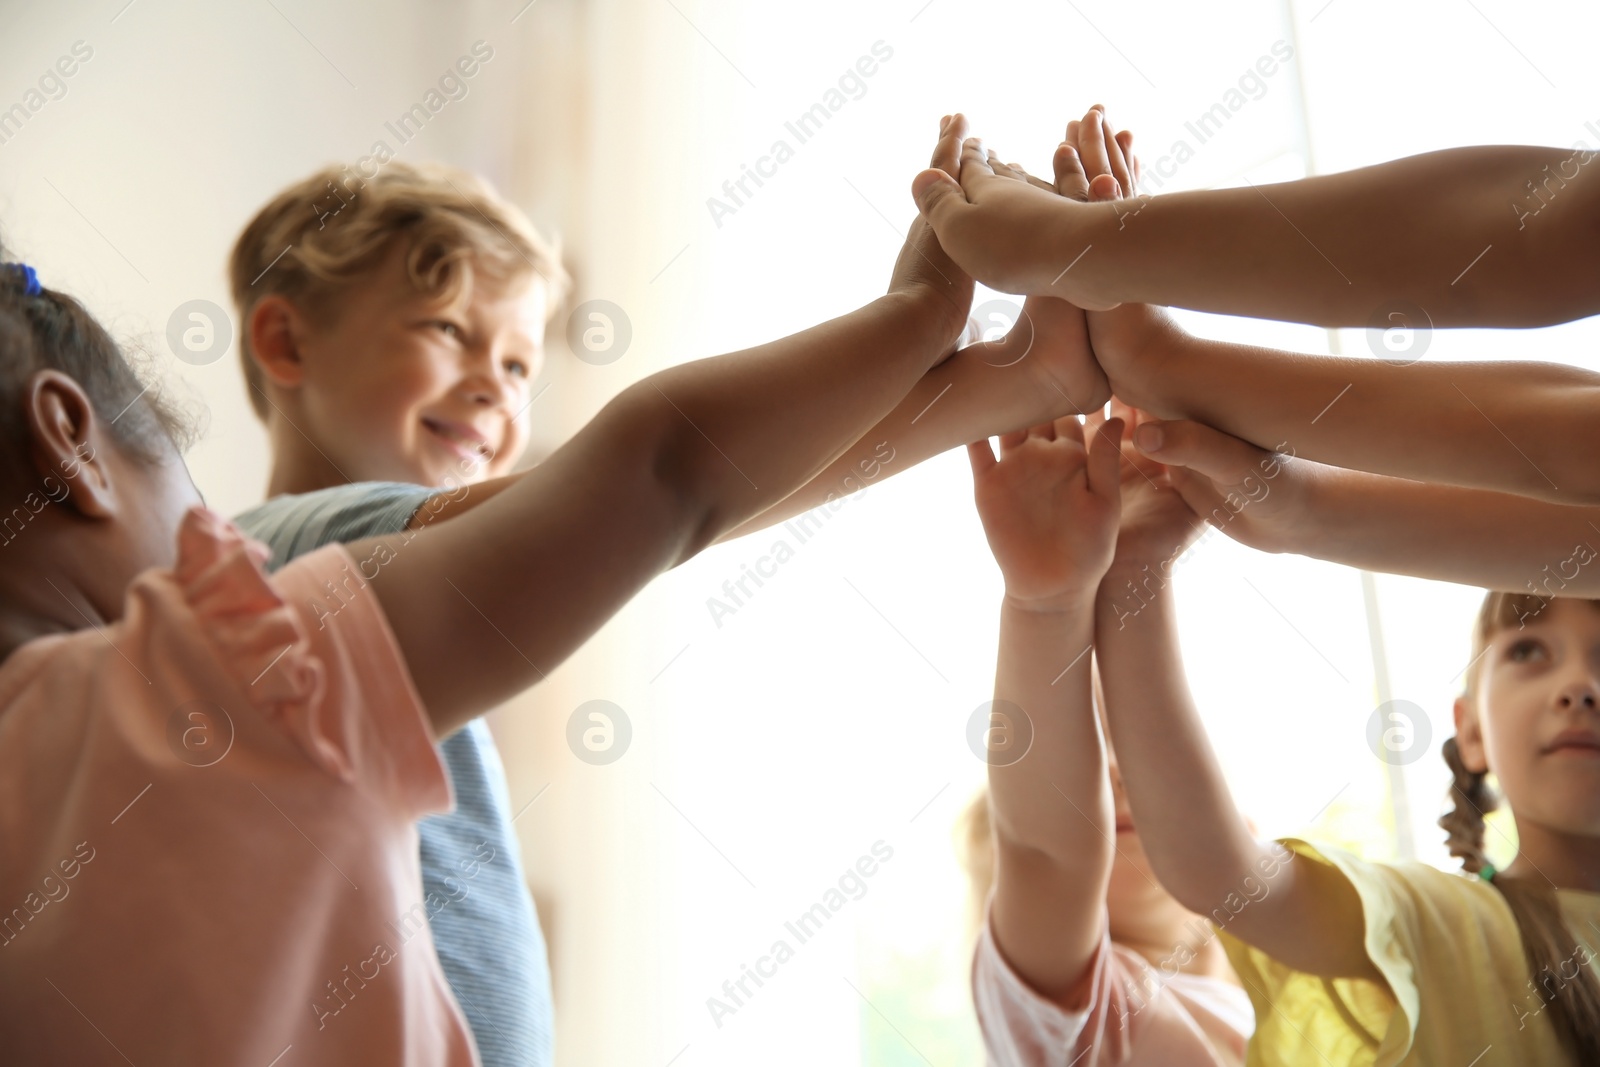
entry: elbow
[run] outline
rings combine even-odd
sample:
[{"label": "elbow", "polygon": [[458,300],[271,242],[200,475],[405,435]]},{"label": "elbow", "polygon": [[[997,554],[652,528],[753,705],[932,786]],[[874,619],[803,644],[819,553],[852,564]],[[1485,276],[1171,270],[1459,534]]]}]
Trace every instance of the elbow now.
[{"label": "elbow", "polygon": [[667,568],[679,566],[713,543],[720,534],[714,509],[709,504],[703,436],[697,434],[689,420],[648,379],[630,386],[607,404],[595,421],[608,424],[626,452],[638,458],[639,466],[635,473],[642,499],[637,502],[639,511],[663,515],[677,535]]}]

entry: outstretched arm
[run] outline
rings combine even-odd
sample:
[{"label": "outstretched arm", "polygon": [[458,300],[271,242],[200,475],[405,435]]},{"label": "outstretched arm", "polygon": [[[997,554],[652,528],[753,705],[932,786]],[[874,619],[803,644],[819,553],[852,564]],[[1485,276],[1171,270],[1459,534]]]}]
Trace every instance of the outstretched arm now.
[{"label": "outstretched arm", "polygon": [[[1204,916],[1224,907],[1230,915],[1228,931],[1298,970],[1325,976],[1378,977],[1364,951],[1360,908],[1353,888],[1331,869],[1293,862],[1283,848],[1258,842],[1235,804],[1189,692],[1178,643],[1174,599],[1165,564],[1191,542],[1200,525],[1158,465],[1130,456],[1124,476],[1124,511],[1115,557],[1097,597],[1095,642],[1106,701],[1106,719],[1135,826],[1157,879],[1185,907]],[[1341,904],[1330,911],[1311,902],[1331,899]],[[1248,897],[1244,910],[1228,907],[1229,901]]]},{"label": "outstretched arm", "polygon": [[[1089,348],[1087,329],[1081,309],[1057,297],[1031,296],[1024,301],[1020,317],[1003,338],[969,345],[927,373],[900,405],[824,471],[785,500],[726,535],[734,538],[772,525],[903,471],[926,459],[972,441],[1021,430],[1067,415],[1084,414],[1102,407],[1110,395],[1108,382]],[[1091,194],[1092,158],[1080,164],[1070,152],[1057,159],[1054,189],[1059,195],[1079,201],[1116,198],[1118,187],[1098,183]],[[967,132],[962,117],[953,116],[941,142],[952,152]]]},{"label": "outstretched arm", "polygon": [[1192,337],[1149,305],[1127,305],[1089,316],[1092,345],[1119,398],[1163,418],[1197,420],[1266,448],[1290,447],[1298,455],[1335,466],[1404,478],[1513,493],[1563,504],[1600,504],[1600,468],[1592,460],[1600,451],[1600,375],[1580,368],[1541,362],[1419,363],[1402,367],[1383,360],[1306,355]]},{"label": "outstretched arm", "polygon": [[1561,505],[1504,493],[1419,482],[1333,467],[1265,450],[1197,422],[1159,422],[1163,445],[1149,454],[1170,468],[1174,485],[1193,510],[1240,543],[1268,552],[1292,552],[1368,570],[1398,573],[1496,590],[1550,596],[1600,597],[1600,567],[1589,566],[1600,554],[1600,508]]},{"label": "outstretched arm", "polygon": [[994,701],[987,734],[990,800],[996,852],[992,922],[995,940],[1013,968],[1041,995],[1069,1003],[1101,938],[1114,828],[1106,755],[1091,695],[1093,608],[1098,579],[1111,559],[1118,507],[1116,437],[1120,422],[1086,448],[1084,427],[1071,416],[1002,437],[998,462],[986,440],[969,445],[977,504],[988,541],[1005,578]]},{"label": "outstretched arm", "polygon": [[1134,212],[1125,204],[1073,204],[997,180],[979,146],[968,145],[958,182],[931,170],[918,174],[912,190],[920,208],[955,259],[984,284],[1011,292],[1061,295],[1089,309],[1133,301],[1330,326],[1364,326],[1399,300],[1423,307],[1435,326],[1533,327],[1584,317],[1600,310],[1600,168],[1590,165],[1598,152],[1530,146],[1478,146],[1437,151],[1351,171],[1270,185],[1175,193],[1150,198]]},{"label": "outstretched arm", "polygon": [[676,565],[812,478],[896,405],[931,366],[945,356],[964,327],[971,282],[945,257],[926,226],[913,225],[889,294],[850,314],[764,346],[670,368],[630,386],[549,459],[474,508],[409,537],[403,535],[352,545],[382,603],[437,731],[441,735],[545,676],[656,574]]}]

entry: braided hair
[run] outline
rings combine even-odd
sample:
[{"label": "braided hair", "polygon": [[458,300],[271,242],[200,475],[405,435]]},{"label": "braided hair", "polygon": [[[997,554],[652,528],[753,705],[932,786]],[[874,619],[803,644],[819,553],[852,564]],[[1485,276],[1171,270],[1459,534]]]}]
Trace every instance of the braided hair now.
[{"label": "braided hair", "polygon": [[[1494,869],[1485,852],[1485,814],[1500,807],[1501,796],[1487,783],[1487,772],[1467,769],[1456,737],[1444,741],[1441,753],[1452,774],[1450,810],[1437,821],[1446,832],[1449,852],[1461,860],[1463,869],[1484,879],[1501,892],[1517,924],[1539,1006],[1526,1014],[1535,1015],[1548,1010],[1552,1027],[1575,1063],[1600,1065],[1600,984],[1586,954],[1565,924],[1554,887],[1541,877],[1511,877]],[[1535,595],[1491,592],[1486,597],[1474,627],[1473,655],[1475,663],[1494,635],[1545,609],[1549,599]],[[1469,701],[1475,695],[1475,673],[1469,669],[1466,694]],[[1569,978],[1562,970],[1576,963],[1576,975]]]}]

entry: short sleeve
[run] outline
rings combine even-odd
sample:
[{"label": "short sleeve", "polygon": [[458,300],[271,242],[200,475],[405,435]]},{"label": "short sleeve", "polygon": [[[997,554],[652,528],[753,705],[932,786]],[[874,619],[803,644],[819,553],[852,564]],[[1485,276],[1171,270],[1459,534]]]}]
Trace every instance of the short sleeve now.
[{"label": "short sleeve", "polygon": [[406,529],[417,512],[434,499],[445,500],[451,494],[435,488],[401,483],[371,482],[337,486],[308,493],[275,497],[241,514],[233,521],[249,536],[267,545],[271,553],[267,569],[276,570],[287,562],[324,545],[398,533]]},{"label": "short sleeve", "polygon": [[[1514,1053],[1520,1040],[1542,1039],[1542,1035],[1518,1035],[1507,1006],[1514,1001],[1527,970],[1515,922],[1499,891],[1485,883],[1418,863],[1373,863],[1333,848],[1285,838],[1296,860],[1332,868],[1357,891],[1366,954],[1384,981],[1322,977],[1300,972],[1222,931],[1224,948],[1251,996],[1258,1022],[1248,1063],[1321,1062],[1378,1065],[1467,1061],[1490,1045]],[[1339,906],[1330,898],[1323,910]]]},{"label": "short sleeve", "polygon": [[[1012,967],[1001,952],[993,936],[992,923],[987,914],[973,955],[971,978],[974,1004],[990,1065],[997,1067],[1066,1067],[1093,1012],[1104,1013],[1106,997],[1106,966],[1110,951],[1109,937],[1102,923],[1102,939],[1086,967],[1086,983],[1092,991],[1083,1010],[1071,1011],[1037,993]],[[1115,1057],[1104,1062],[1119,1062]]]},{"label": "short sleeve", "polygon": [[182,644],[205,641],[245,702],[327,772],[385,798],[410,819],[451,807],[450,786],[436,750],[429,720],[375,592],[347,551],[333,544],[296,559],[269,580],[261,569],[264,547],[243,537],[236,528],[202,508],[188,512],[179,533],[179,559],[171,577],[192,618],[186,622],[177,610],[162,611],[160,574],[136,582],[134,597],[151,603],[130,609],[129,620],[164,616],[173,660],[197,657]]}]

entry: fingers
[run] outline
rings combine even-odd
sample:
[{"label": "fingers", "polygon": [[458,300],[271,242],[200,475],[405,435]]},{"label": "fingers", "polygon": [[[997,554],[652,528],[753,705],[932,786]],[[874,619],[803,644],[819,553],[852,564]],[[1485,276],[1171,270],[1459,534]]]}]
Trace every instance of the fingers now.
[{"label": "fingers", "polygon": [[1105,423],[1090,444],[1086,470],[1090,491],[1106,499],[1119,499],[1121,476],[1121,453],[1120,446],[1124,425],[1121,419],[1113,418]]},{"label": "fingers", "polygon": [[970,195],[975,183],[994,176],[994,172],[989,163],[981,138],[969,138],[963,142],[960,157],[960,172],[959,177],[964,191]]},{"label": "fingers", "polygon": [[960,174],[964,148],[967,142],[968,123],[964,115],[957,113],[941,120],[941,132],[930,161],[930,167],[915,176],[912,186],[912,195],[920,213],[936,230],[967,203],[964,193],[957,180]]},{"label": "fingers", "polygon": [[1137,195],[1140,179],[1142,175],[1142,166],[1138,158],[1132,151],[1133,135],[1131,131],[1124,130],[1118,132],[1115,139],[1122,152],[1127,163],[1132,181],[1130,188],[1130,195]]},{"label": "fingers", "polygon": [[999,435],[1000,448],[1002,457],[1007,456],[1024,443],[1029,435],[1029,431],[1025,429]]},{"label": "fingers", "polygon": [[961,159],[961,148],[967,136],[968,124],[964,115],[958,114],[946,116],[941,120],[940,135],[936,143],[930,162],[930,167],[942,170],[953,178],[958,177]]},{"label": "fingers", "polygon": [[992,171],[996,176],[1016,180],[1025,180],[1026,174],[1019,164],[1002,162],[994,151],[990,150],[987,153],[987,161]]},{"label": "fingers", "polygon": [[975,482],[981,479],[997,465],[998,461],[995,456],[988,438],[984,438],[979,441],[969,443],[966,447]]},{"label": "fingers", "polygon": [[[1109,197],[1102,194],[1108,184],[1114,185],[1116,181],[1106,147],[1106,139],[1103,132],[1103,113],[1092,107],[1085,115],[1078,127],[1077,147],[1085,173],[1089,180],[1091,193],[1101,193],[1093,199],[1113,199],[1120,194],[1120,187],[1113,188]],[[1111,175],[1111,182],[1107,183],[1102,176]]]},{"label": "fingers", "polygon": [[1057,437],[1055,424],[1052,420],[1029,428],[1026,435],[1032,439],[1054,441]]},{"label": "fingers", "polygon": [[1111,171],[1118,184],[1121,196],[1132,196],[1134,184],[1132,174],[1120,141],[1113,133],[1113,127],[1108,123],[1102,109],[1101,116],[1101,127],[1104,144]]},{"label": "fingers", "polygon": [[1052,158],[1052,164],[1055,180],[1054,191],[1060,195],[1079,201],[1089,201],[1089,183],[1084,171],[1082,162],[1074,142],[1070,138],[1058,146]]},{"label": "fingers", "polygon": [[1166,421],[1152,420],[1141,424],[1134,433],[1134,445],[1142,452],[1168,466],[1187,468],[1223,486],[1236,485],[1259,468],[1259,464],[1271,455],[1267,451],[1201,423],[1183,420]]},{"label": "fingers", "polygon": [[1071,442],[1082,448],[1086,437],[1086,428],[1076,415],[1067,415],[1053,421],[1054,439]]}]

